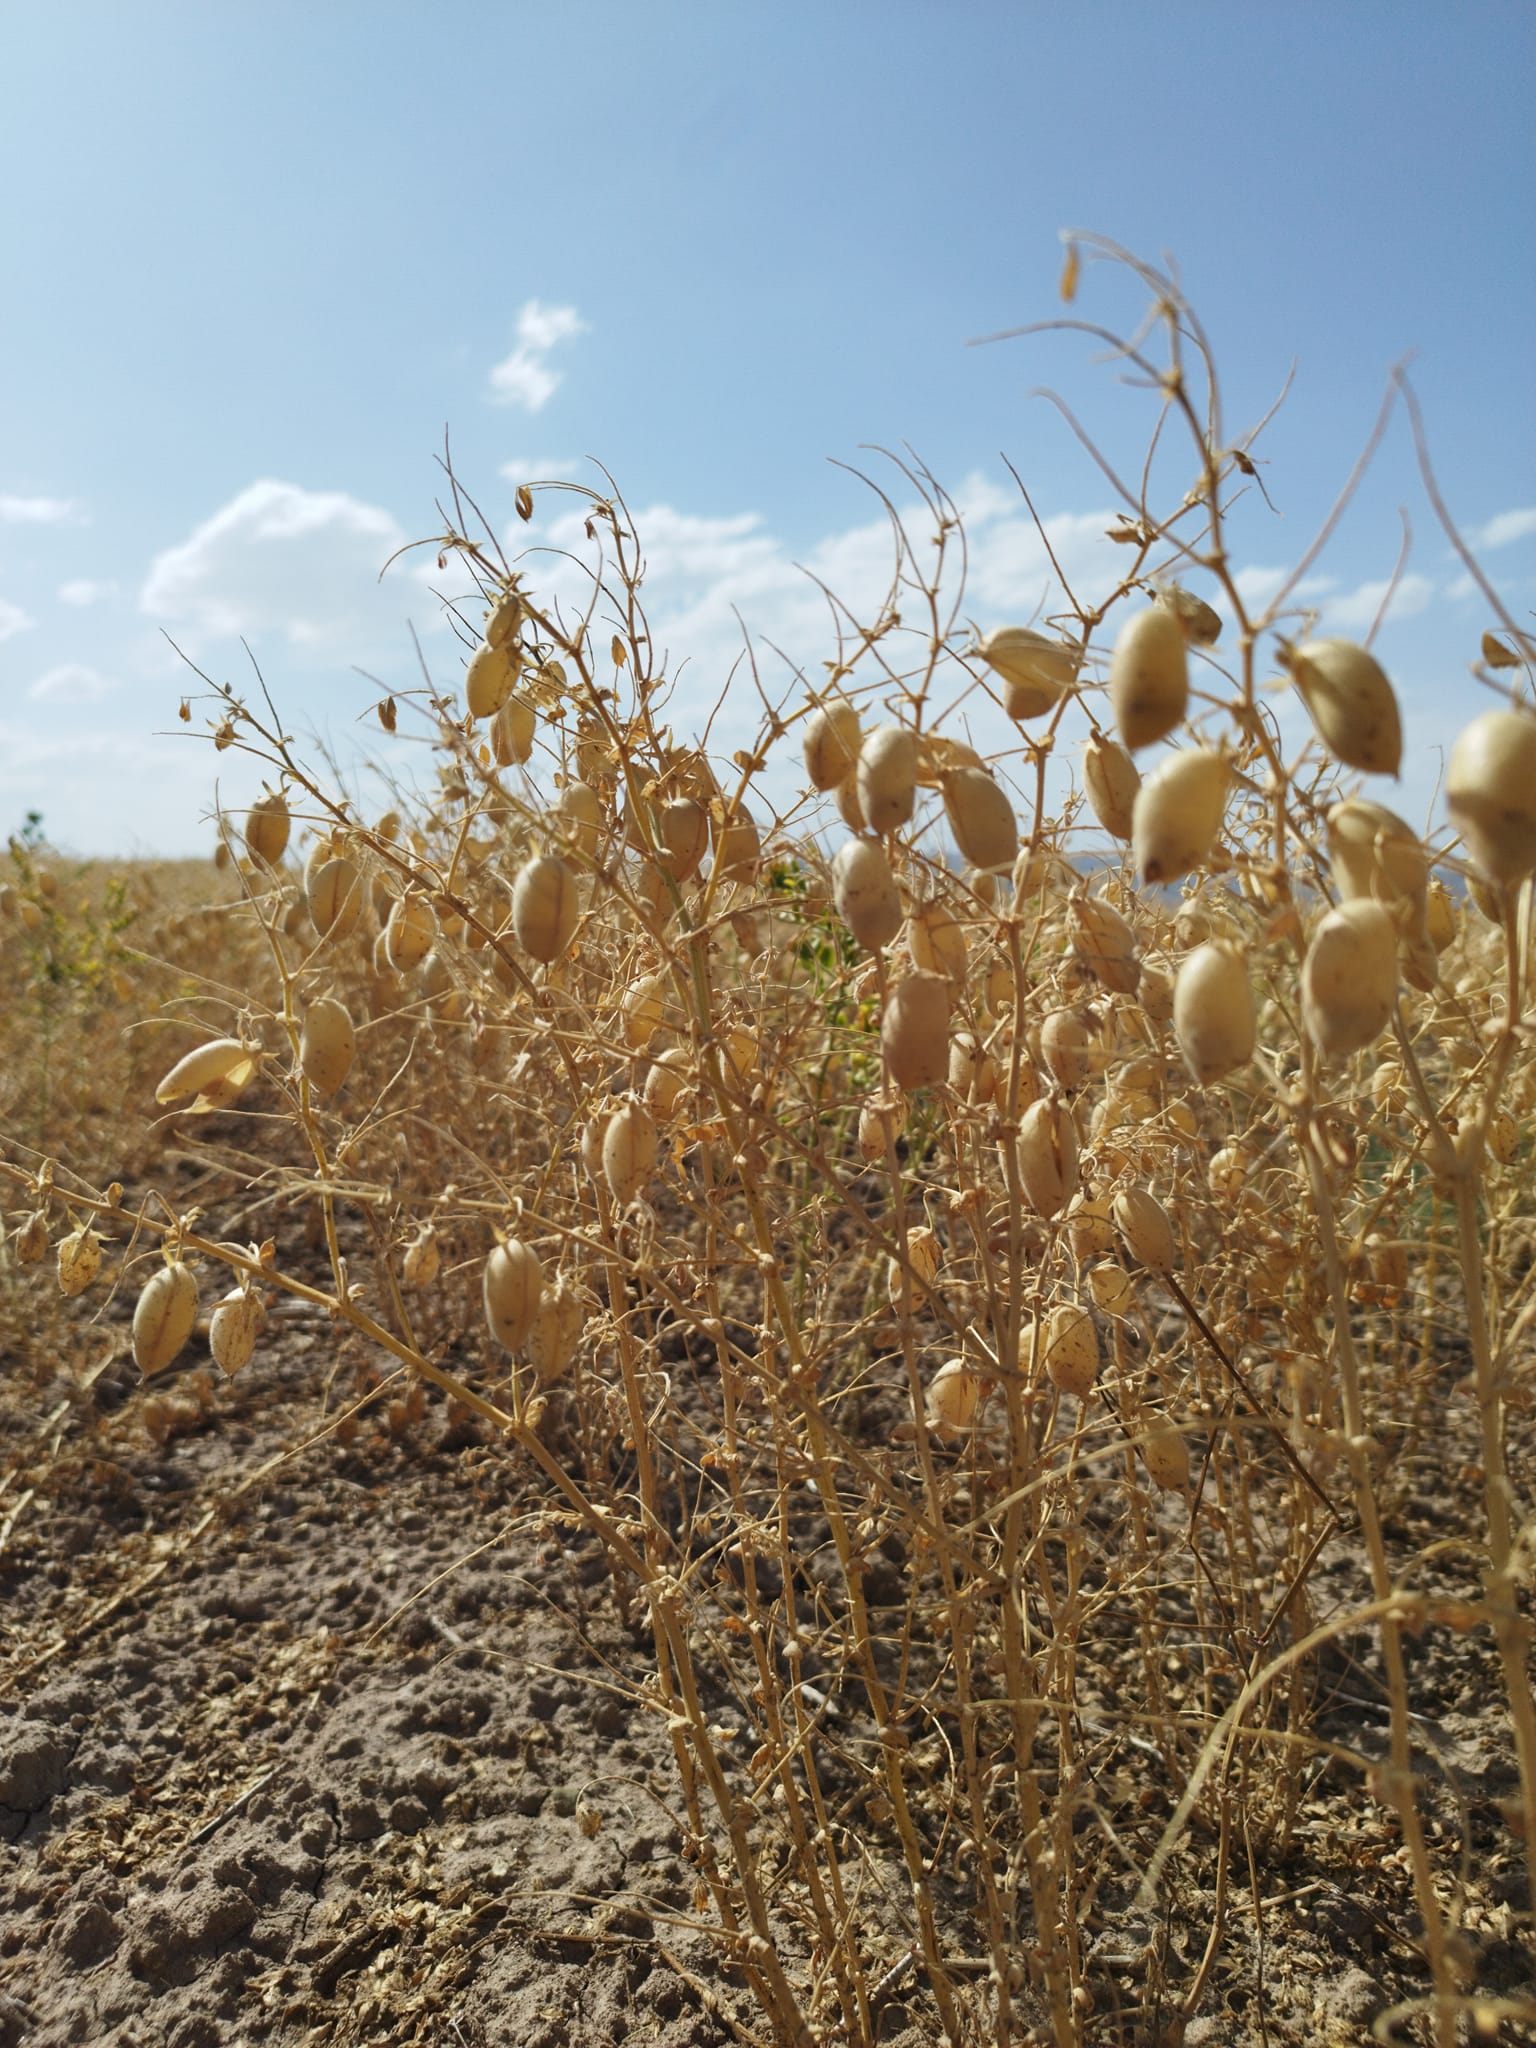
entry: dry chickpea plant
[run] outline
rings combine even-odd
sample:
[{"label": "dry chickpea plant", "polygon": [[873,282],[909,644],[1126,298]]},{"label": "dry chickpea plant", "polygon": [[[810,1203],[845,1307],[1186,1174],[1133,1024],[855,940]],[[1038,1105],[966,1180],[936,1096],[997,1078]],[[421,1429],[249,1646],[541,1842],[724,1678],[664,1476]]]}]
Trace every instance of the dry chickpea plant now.
[{"label": "dry chickpea plant", "polygon": [[[581,616],[541,594],[538,551],[509,557],[457,489],[435,549],[480,595],[458,609],[463,673],[382,702],[379,719],[430,744],[436,780],[376,817],[288,739],[270,705],[209,684],[217,748],[255,767],[263,794],[218,824],[224,907],[158,1015],[144,1114],[208,1132],[244,1188],[238,1238],[151,1186],[131,1199],[17,1132],[2,1167],[12,1269],[51,1262],[72,1316],[126,1288],[142,1375],[184,1367],[200,1326],[221,1377],[249,1368],[276,1300],[302,1301],[374,1349],[392,1391],[478,1419],[566,1525],[601,1542],[616,1603],[650,1645],[635,1693],[665,1730],[694,1900],[736,1997],[721,2025],[744,2042],[876,2042],[896,2005],[918,2041],[1177,2044],[1235,1953],[1263,1950],[1261,1910],[1324,1773],[1382,1822],[1407,1893],[1398,1999],[1373,2019],[1383,2041],[1499,2040],[1536,2021],[1530,1983],[1480,1981],[1471,1863],[1520,1868],[1536,1838],[1531,1163],[1536,644],[1477,575],[1491,613],[1444,783],[1445,828],[1427,838],[1387,806],[1404,747],[1397,695],[1369,646],[1319,634],[1295,594],[1327,531],[1262,612],[1248,604],[1227,547],[1233,500],[1256,490],[1255,435],[1229,439],[1205,335],[1170,278],[1088,239],[1075,256],[1128,265],[1152,303],[1131,339],[1079,324],[1147,389],[1159,441],[1192,454],[1194,485],[1170,511],[1124,486],[1116,588],[976,633],[951,592],[965,537],[945,492],[908,466],[931,532],[894,525],[896,568],[883,612],[862,623],[835,605],[832,659],[766,710],[757,744],[728,764],[674,735],[641,601],[642,545],[618,496],[580,493],[597,562]],[[1477,1656],[1486,1717],[1513,1759],[1504,1796],[1476,1819],[1453,1803],[1414,1688],[1425,1644]],[[1466,1524],[1429,1554],[1399,1541],[1404,1474],[1458,1428],[1476,1477]],[[1344,1644],[1378,1673],[1380,1741],[1352,1747],[1321,1714]],[[1152,1930],[1132,1970],[1117,1969],[1096,1932],[1112,1900]],[[956,729],[987,699],[1012,737],[985,759]],[[310,1264],[279,1258],[270,1214],[309,1218]],[[790,761],[804,793],[777,815],[762,793]],[[1530,1940],[1529,1892],[1514,1885],[1513,1945]],[[868,1870],[904,1872],[896,1904]],[[13,932],[36,907],[12,888]]]}]

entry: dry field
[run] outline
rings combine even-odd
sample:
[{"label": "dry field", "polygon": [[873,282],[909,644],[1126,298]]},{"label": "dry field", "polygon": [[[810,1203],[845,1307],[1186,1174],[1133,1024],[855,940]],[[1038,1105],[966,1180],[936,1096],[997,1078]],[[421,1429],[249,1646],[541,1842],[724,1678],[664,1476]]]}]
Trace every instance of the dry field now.
[{"label": "dry field", "polygon": [[[1173,508],[1127,503],[1118,590],[976,638],[960,629],[961,522],[938,484],[908,465],[924,530],[894,518],[890,599],[868,620],[833,607],[826,666],[764,712],[759,745],[727,762],[671,731],[643,608],[643,541],[619,497],[585,496],[598,565],[581,615],[541,592],[539,560],[508,558],[455,487],[430,545],[474,581],[460,675],[377,707],[431,766],[379,816],[289,736],[266,696],[199,681],[186,716],[265,785],[205,863],[101,869],[18,834],[0,869],[0,2048],[421,2043],[451,2048],[850,2043],[1256,2044],[1516,2042],[1536,2025],[1529,1845],[1536,1836],[1536,1226],[1532,1198],[1536,649],[1486,586],[1485,704],[1450,758],[1447,827],[1429,843],[1382,805],[1402,749],[1397,698],[1368,647],[1319,636],[1286,591],[1255,614],[1233,578],[1226,519],[1255,474],[1255,433],[1229,438],[1201,329],[1168,280],[1135,265],[1152,301],[1146,328],[1119,348],[1199,481]],[[1308,739],[1286,747],[1273,710],[1281,684],[1305,705]],[[806,795],[773,808],[788,763]]]}]

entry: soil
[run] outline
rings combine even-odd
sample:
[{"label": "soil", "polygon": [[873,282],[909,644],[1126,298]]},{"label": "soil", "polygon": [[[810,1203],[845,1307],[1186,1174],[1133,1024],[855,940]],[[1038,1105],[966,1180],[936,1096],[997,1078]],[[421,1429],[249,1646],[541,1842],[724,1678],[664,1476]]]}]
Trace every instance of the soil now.
[{"label": "soil", "polygon": [[[721,1957],[663,1715],[645,1688],[651,1652],[642,1609],[533,1473],[465,1416],[384,1396],[342,1433],[318,1434],[362,1369],[333,1325],[285,1303],[249,1369],[225,1383],[202,1356],[148,1388],[127,1359],[121,1308],[97,1320],[88,1359],[44,1331],[0,1351],[0,1652],[0,2048],[219,2048],[219,2044],[441,2044],[441,2048],[698,2048],[771,2038],[765,2018]],[[1223,1944],[1182,2035],[1184,2048],[1360,2042],[1385,2008],[1426,1989],[1411,1888],[1395,1826],[1361,1774],[1320,1751],[1284,1849],[1233,1842]],[[1136,1887],[1172,1808],[1149,1745],[1108,1733],[1114,1686],[1109,1648],[1101,1692],[1084,1683],[1088,1813],[1117,1846],[1083,1912],[1095,2043],[1175,2043],[1217,1905],[1214,1842],[1194,1832],[1169,1867],[1159,1916],[1137,1913]],[[1409,1642],[1436,1858],[1461,1843],[1461,1935],[1468,1987],[1511,2002],[1536,1996],[1523,1858],[1506,1820],[1515,1781],[1491,1650],[1482,1633],[1435,1629]],[[844,1845],[873,1909],[878,2039],[909,2048],[941,2038],[911,1957],[911,1898],[894,1836],[862,1817]],[[1338,1640],[1312,1672],[1316,1736],[1377,1758],[1388,1721],[1376,1653],[1365,1635]],[[1404,1480],[1391,1535],[1404,1557],[1476,1525],[1477,1473],[1437,1448],[1421,1483]],[[984,1957],[970,1889],[934,1876],[946,1953]],[[1337,1544],[1314,1585],[1317,1612],[1365,1598],[1359,1559]],[[723,1661],[707,1706],[729,1760],[740,1707]],[[785,1915],[783,1964],[800,1987],[815,1966],[798,1923]],[[986,2040],[986,1976],[978,1969],[967,2027]],[[850,1688],[839,1742],[860,1740]]]}]

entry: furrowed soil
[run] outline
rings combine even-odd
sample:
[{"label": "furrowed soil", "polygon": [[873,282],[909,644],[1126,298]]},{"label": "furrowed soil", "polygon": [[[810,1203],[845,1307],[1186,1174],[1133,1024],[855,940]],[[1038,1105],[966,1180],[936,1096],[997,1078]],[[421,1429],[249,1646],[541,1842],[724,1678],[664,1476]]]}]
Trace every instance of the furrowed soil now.
[{"label": "furrowed soil", "polygon": [[[0,1328],[0,2048],[442,2043],[442,2048],[713,2048],[770,2030],[725,1957],[699,1859],[720,1846],[690,1828],[653,1667],[644,1606],[544,1482],[465,1415],[397,1383],[337,1429],[373,1369],[348,1335],[303,1305],[280,1299],[254,1363],[226,1381],[198,1339],[175,1372],[146,1384],[127,1355],[128,1294],[121,1290],[92,1321],[56,1318],[6,1275]],[[1196,1820],[1168,1864],[1153,1912],[1136,1903],[1138,1886],[1173,1810],[1168,1772],[1116,1706],[1133,1636],[1089,1646],[1079,1675],[1082,1828],[1097,1830],[1096,1881],[1078,1901],[1093,2001],[1088,2039],[1106,2044],[1349,2044],[1428,1983],[1398,1830],[1358,1764],[1385,1755],[1387,1715],[1379,1658],[1366,1631],[1344,1635],[1300,1668],[1298,1704],[1309,1712],[1308,1763],[1289,1828],[1246,1842]],[[1484,1632],[1436,1627],[1409,1639],[1418,1765],[1437,1864],[1458,1873],[1467,1988],[1504,2001],[1536,1996],[1522,1848],[1506,1824],[1516,1785],[1494,1654]],[[849,1797],[832,1818],[845,1879],[879,1931],[867,1978],[876,1987],[875,2036],[904,2048],[941,2038],[914,1959],[916,1926],[898,1841],[836,1763],[866,1755],[874,1736],[853,1677],[813,1671],[826,1699],[827,1784]],[[1480,1524],[1475,1428],[1450,1352],[1424,1378],[1431,1423],[1392,1486],[1391,1544],[1404,1561],[1443,1547],[1447,1583],[1465,1586],[1455,1546]],[[932,1879],[976,2041],[991,2039],[985,1945],[964,1860],[939,1839]],[[729,1594],[701,1598],[694,1640],[723,1760],[738,1792],[752,1786],[743,1708],[727,1654]],[[759,1798],[765,1870],[778,1873],[783,1962],[804,2003],[821,1960],[793,1909],[794,1857],[769,1795]],[[1336,1540],[1313,1577],[1315,1619],[1369,1598],[1358,1542]],[[810,1596],[836,1604],[823,1523],[810,1490],[794,1506]],[[900,1618],[907,1566],[893,1554],[867,1580],[869,1598]],[[707,1394],[708,1360],[672,1346],[678,1405]],[[871,1442],[889,1441],[895,1399],[875,1393],[857,1421]],[[547,1428],[557,1453],[575,1455],[576,1413],[557,1398]],[[1027,1904],[1018,1905],[1020,1999],[1029,2010]],[[1214,1926],[1221,1944],[1191,2012],[1184,2012]],[[1412,1565],[1411,1578],[1435,1592],[1437,1565]]]}]

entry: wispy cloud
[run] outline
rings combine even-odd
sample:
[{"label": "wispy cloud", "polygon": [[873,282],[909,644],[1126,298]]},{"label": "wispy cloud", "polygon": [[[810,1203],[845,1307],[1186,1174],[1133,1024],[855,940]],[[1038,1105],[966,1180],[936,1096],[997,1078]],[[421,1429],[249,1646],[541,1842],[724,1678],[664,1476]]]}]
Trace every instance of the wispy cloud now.
[{"label": "wispy cloud", "polygon": [[318,492],[268,478],[252,483],[174,546],[155,558],[139,597],[140,609],[152,618],[214,636],[281,634],[291,646],[330,650],[357,659],[365,641],[376,644],[384,618],[397,610],[396,600],[379,592],[378,573],[407,537],[389,512],[342,492]]},{"label": "wispy cloud", "polygon": [[32,627],[35,622],[21,607],[0,597],[0,643]]},{"label": "wispy cloud", "polygon": [[537,300],[528,300],[520,310],[516,327],[517,346],[490,370],[490,395],[496,402],[518,406],[536,413],[548,402],[562,381],[563,373],[550,368],[547,358],[555,348],[589,330],[573,305],[547,305]]},{"label": "wispy cloud", "polygon": [[0,523],[53,525],[63,523],[79,516],[82,510],[75,501],[47,496],[26,496],[0,493]]},{"label": "wispy cloud", "polygon": [[1398,579],[1395,590],[1386,579],[1363,582],[1350,592],[1326,600],[1323,609],[1323,623],[1331,631],[1368,631],[1375,621],[1390,588],[1393,594],[1386,612],[1387,619],[1397,622],[1425,611],[1437,591],[1431,579],[1411,571]]},{"label": "wispy cloud", "polygon": [[36,701],[53,701],[71,704],[95,703],[119,688],[116,680],[87,665],[79,663],[64,663],[51,668],[34,680],[27,690],[28,697]]},{"label": "wispy cloud", "polygon": [[1471,544],[1477,550],[1496,550],[1536,533],[1536,506],[1508,510],[1496,515],[1469,536]]},{"label": "wispy cloud", "polygon": [[84,608],[109,600],[117,595],[119,585],[113,580],[97,580],[82,578],[67,581],[59,586],[57,593],[59,600],[67,605],[78,608]]}]

